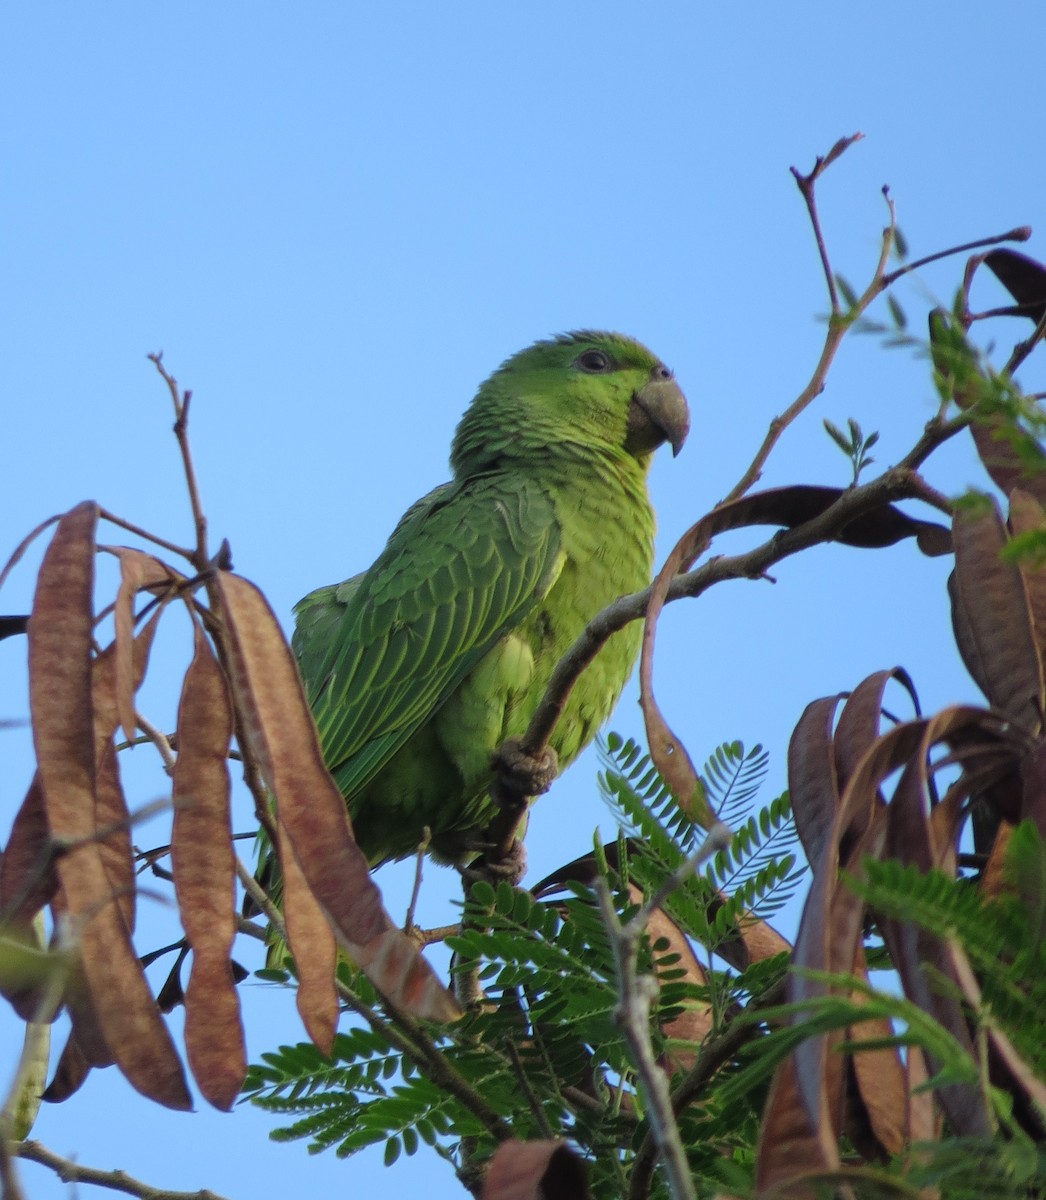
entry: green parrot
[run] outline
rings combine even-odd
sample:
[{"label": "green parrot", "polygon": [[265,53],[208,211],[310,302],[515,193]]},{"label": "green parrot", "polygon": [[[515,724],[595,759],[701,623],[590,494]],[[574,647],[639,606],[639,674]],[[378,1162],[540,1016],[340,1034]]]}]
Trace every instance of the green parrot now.
[{"label": "green parrot", "polygon": [[[620,596],[644,588],[651,578],[655,524],[646,480],[654,449],[667,440],[677,454],[689,430],[688,405],[670,370],[643,345],[617,333],[579,331],[537,343],[511,357],[482,385],[457,428],[450,455],[453,478],[412,505],[371,568],[346,582],[317,589],[297,604],[293,644],[329,768],[345,795],[357,840],[372,866],[414,854],[429,828],[431,853],[442,861],[465,863],[479,853],[481,834],[495,812],[488,793],[494,774],[494,752],[506,737],[522,736],[560,658],[597,613]],[[606,721],[635,663],[642,629],[635,623],[614,634],[578,681],[550,740],[561,768],[570,764]]]}]

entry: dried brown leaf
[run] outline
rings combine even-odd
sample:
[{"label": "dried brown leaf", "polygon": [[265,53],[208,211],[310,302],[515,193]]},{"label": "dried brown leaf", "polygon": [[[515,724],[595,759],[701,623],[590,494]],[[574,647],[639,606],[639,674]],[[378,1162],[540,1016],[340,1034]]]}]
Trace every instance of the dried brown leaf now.
[{"label": "dried brown leaf", "polygon": [[[859,773],[858,765],[877,740],[883,693],[894,672],[878,672],[863,682],[846,701],[833,739],[832,720],[839,696],[810,704],[795,731],[790,748],[790,792],[797,817],[801,813],[813,857],[814,877],[804,911],[793,961],[814,971],[866,975],[862,943],[864,904],[839,878],[841,861],[849,874],[859,875],[864,856],[879,853],[886,830],[877,776]],[[808,1119],[821,1136],[835,1138],[845,1128],[856,1142],[873,1138],[879,1149],[895,1153],[903,1143],[902,1117],[906,1100],[903,1070],[896,1050],[856,1051],[849,1072],[835,1049],[842,1040],[876,1039],[893,1034],[887,1021],[860,1022],[852,1029],[809,1037],[794,1051],[795,1084],[806,1108]],[[826,983],[799,974],[790,981],[790,997],[800,1001],[828,991]],[[845,789],[841,797],[836,790],[841,782]]]},{"label": "dried brown leaf", "polygon": [[[1040,659],[1046,658],[1046,564],[1023,559],[1017,565],[1024,583],[1032,618],[1032,628]],[[1046,512],[1039,500],[1028,492],[1020,489],[1015,489],[1010,493],[1009,526],[1012,535],[1016,536],[1046,529]]]},{"label": "dried brown leaf", "polygon": [[[118,695],[119,651],[115,641],[95,658],[92,664],[92,694],[95,764],[95,827],[112,829],[107,836],[99,841],[99,849],[116,902],[130,931],[135,928],[136,882],[129,812],[120,777],[113,737],[119,724]],[[157,612],[129,646],[128,681],[133,709],[133,697],[143,680],[159,616]]]},{"label": "dried brown leaf", "polygon": [[94,739],[91,682],[93,562],[97,507],[88,501],[64,516],[60,521],[41,567],[29,629],[30,704],[40,775],[52,831],[56,837],[89,838],[94,828]]},{"label": "dried brown leaf", "polygon": [[[787,940],[768,922],[756,919],[743,912],[736,936],[722,941],[715,946],[715,953],[737,970],[743,970],[752,963],[761,961],[792,951],[792,943]],[[722,893],[718,893],[717,899],[709,908],[710,919],[714,917],[719,902],[726,902]]]},{"label": "dried brown leaf", "polygon": [[[76,961],[67,980],[63,1000],[72,1022],[71,1040],[75,1040],[78,1050],[87,1065],[93,1067],[108,1067],[115,1063],[115,1057],[103,1033],[88,990],[82,962]],[[51,904],[54,928],[64,927],[69,921],[68,906],[63,888],[60,884]]]},{"label": "dried brown leaf", "polygon": [[800,1096],[794,1060],[791,1056],[783,1061],[775,1073],[764,1109],[757,1150],[755,1200],[786,1200],[816,1200],[817,1192],[803,1180],[809,1174],[837,1167],[840,1161],[836,1140],[830,1136],[828,1122],[812,1125]]},{"label": "dried brown leaf", "polygon": [[0,616],[0,640],[27,632],[28,624],[28,616],[9,615],[11,616]]},{"label": "dried brown leaf", "polygon": [[292,655],[267,601],[253,583],[223,570],[216,575],[227,629],[231,680],[249,747],[276,801],[283,824],[313,895],[325,912],[341,945],[389,1000],[416,1016],[446,1021],[461,1015],[459,1006],[415,946],[385,912],[365,858],[355,843],[342,794],[324,766],[318,739]]},{"label": "dried brown leaf", "polygon": [[[1037,1076],[1033,1067],[1024,1060],[1005,1032],[993,1022],[987,1024],[988,1037],[997,1063],[1001,1064],[1007,1074],[1033,1108],[1036,1114],[1040,1132],[1046,1124],[1046,1084]],[[948,938],[946,946],[952,976],[957,982],[973,1011],[980,1012],[983,1008],[981,988],[964,949],[954,938]]]},{"label": "dried brown leaf", "polygon": [[40,909],[50,902],[58,885],[51,857],[51,839],[38,774],[34,776],[26,795],[15,817],[0,867],[0,912],[13,923],[29,923]]},{"label": "dried brown leaf", "polygon": [[995,502],[970,509],[965,505],[956,511],[953,524],[956,564],[953,580],[953,623],[959,648],[968,669],[990,701],[1027,730],[1040,729],[1044,689],[1042,664],[1036,647],[1028,597],[1019,568],[1001,558],[1007,535]]},{"label": "dried brown leaf", "polygon": [[[949,848],[937,844],[927,815],[927,767],[931,747],[949,732],[971,721],[984,721],[985,714],[980,710],[954,708],[921,723],[921,739],[909,757],[888,808],[886,855],[914,865],[923,872],[942,865]],[[955,979],[943,939],[914,923],[882,917],[881,931],[903,982],[905,995],[940,1023],[972,1057],[976,1054],[964,1014],[952,988],[940,987],[940,980]],[[978,1088],[960,1082],[937,1087],[938,1097],[954,1128],[962,1135],[979,1136],[989,1132],[989,1120]]]},{"label": "dried brown leaf", "polygon": [[918,715],[918,703],[913,683],[907,673],[901,667],[874,673],[861,682],[848,698],[840,717],[834,740],[834,753],[841,784],[844,788],[860,760],[879,736],[886,688],[891,681],[899,682],[908,692]]},{"label": "dried brown leaf", "polygon": [[1021,799],[1020,818],[1033,820],[1041,836],[1046,838],[1046,740],[1038,740],[1030,752],[1021,757],[1020,765]]},{"label": "dried brown leaf", "polygon": [[[838,844],[845,829],[842,810],[833,824],[832,834],[818,864],[803,913],[794,955],[795,965],[810,971],[861,974],[864,968],[861,937],[864,905],[854,891],[841,882],[838,873]],[[836,1140],[842,1128],[847,1105],[847,1077],[844,1060],[837,1050],[847,1033],[840,1029],[806,1038],[794,1051],[795,1083],[812,1128],[823,1138]],[[806,1001],[832,991],[827,983],[800,972],[789,978],[789,1000]],[[852,870],[863,860],[865,853],[875,853],[883,837],[882,820],[870,823],[847,866]],[[883,1070],[877,1059],[865,1070],[865,1079]]]},{"label": "dried brown leaf", "polygon": [[500,1145],[489,1163],[482,1193],[483,1200],[588,1200],[587,1170],[582,1160],[565,1143],[553,1140],[528,1142],[509,1140]]},{"label": "dried brown leaf", "polygon": [[57,869],[70,919],[80,925],[80,960],[92,1006],[104,1038],[129,1081],[144,1094],[174,1108],[190,1108],[191,1102],[175,1049],[147,985],[122,915],[113,901],[111,885],[95,837],[95,756],[91,673],[92,596],[97,506],[87,501],[63,516],[41,565],[29,630],[30,700],[39,770],[52,837],[74,848],[57,859]]},{"label": "dried brown leaf", "polygon": [[62,1102],[79,1090],[91,1069],[91,1065],[85,1056],[74,1035],[70,1035],[61,1054],[50,1083],[41,1097],[44,1101],[55,1103]]},{"label": "dried brown leaf", "polygon": [[980,894],[987,899],[997,898],[1010,890],[1006,875],[1006,854],[1011,836],[1015,827],[1011,822],[1003,820],[999,825],[994,842],[980,879]]},{"label": "dried brown leaf", "polygon": [[813,701],[804,711],[791,736],[788,751],[788,772],[789,796],[798,834],[808,861],[815,868],[822,860],[828,847],[839,804],[839,786],[833,749],[833,727],[837,706],[843,697],[839,695]]},{"label": "dried brown leaf", "polygon": [[116,658],[115,675],[115,696],[120,725],[128,742],[133,742],[137,731],[134,697],[141,681],[135,660],[134,643],[134,599],[139,591],[163,588],[173,593],[173,588],[183,577],[154,556],[134,548],[113,546],[104,548],[120,560],[121,578],[114,608]]},{"label": "dried brown leaf", "polygon": [[697,546],[709,536],[699,522],[677,544],[653,582],[644,624],[640,665],[640,700],[651,758],[661,776],[684,812],[704,829],[711,830],[718,822],[707,801],[704,787],[685,747],[672,731],[658,706],[653,689],[653,664],[657,622],[664,606],[670,584],[697,552]]},{"label": "dried brown leaf", "polygon": [[918,1045],[908,1045],[906,1060],[906,1085],[907,1101],[905,1117],[906,1138],[908,1142],[925,1142],[935,1140],[940,1136],[942,1119],[934,1107],[932,1090],[925,1087],[930,1075],[924,1051]]},{"label": "dried brown leaf", "polygon": [[[861,1127],[867,1121],[867,1131],[875,1141],[862,1147],[867,1157],[902,1153],[906,1140],[905,1116],[908,1100],[906,1069],[897,1048],[884,1047],[855,1051],[850,1059],[852,1070],[851,1094],[846,1129],[851,1141],[858,1142],[851,1109],[858,1103],[862,1111],[857,1121]],[[896,1030],[887,1018],[877,1017],[850,1026],[847,1036],[852,1041],[873,1041],[894,1037]],[[863,949],[859,951],[853,974],[867,980],[867,969]],[[855,992],[849,997],[856,1003],[863,1003],[863,994]]]},{"label": "dried brown leaf", "polygon": [[[766,922],[743,913],[735,931],[714,946],[716,953],[737,970],[743,970],[753,962],[761,961],[792,950],[791,944]],[[548,875],[531,888],[532,894],[539,899],[544,899],[562,890],[564,885],[572,882],[592,886],[598,873],[593,855],[587,854],[576,859]],[[713,922],[718,912],[728,899],[723,893],[719,892],[712,897],[707,910],[708,922]],[[603,850],[607,863],[616,870],[620,866],[617,841],[604,845]]]},{"label": "dried brown leaf", "polygon": [[984,262],[1023,309],[1023,314],[1037,324],[1046,313],[1046,267],[1030,257],[1007,247],[1001,247],[984,254]]},{"label": "dried brown leaf", "polygon": [[224,675],[200,627],[194,625],[195,651],[183,685],[178,714],[178,753],[173,776],[174,817],[171,850],[175,888],[185,932],[194,956],[185,998],[186,1012],[185,1035],[189,1064],[205,1098],[217,1108],[230,1109],[245,1078],[247,1063],[238,995],[232,975],[230,956],[235,933],[235,856],[231,840],[230,783],[227,759],[233,731],[233,718]]},{"label": "dried brown leaf", "polygon": [[[682,1004],[677,1014],[661,1026],[667,1042],[665,1066],[671,1071],[689,1070],[696,1060],[698,1047],[711,1031],[714,1023],[714,1012],[710,1002],[691,999]],[[668,953],[677,956],[678,961],[672,965],[671,970],[684,972],[683,977],[688,984],[703,985],[707,983],[707,974],[683,931],[665,910],[658,908],[651,912],[647,927],[651,944],[664,940],[668,946],[655,952],[659,959]],[[643,902],[642,891],[631,884],[628,891],[637,905]]]},{"label": "dried brown leaf", "polygon": [[306,1030],[319,1049],[326,1054],[330,1054],[338,1020],[338,1007],[335,979],[337,960],[337,944],[331,926],[309,887],[282,823],[277,820],[277,848],[283,885],[283,906],[288,944],[296,964],[299,981],[296,997],[296,1004]]},{"label": "dried brown leaf", "polygon": [[[757,492],[714,511],[717,516],[715,532],[755,525],[773,525],[791,529],[820,517],[846,493],[846,489],[813,485],[791,485]],[[837,542],[859,548],[883,548],[912,537],[926,556],[940,556],[951,551],[949,532],[946,527],[912,518],[893,505],[885,504],[855,518],[833,537]]]}]

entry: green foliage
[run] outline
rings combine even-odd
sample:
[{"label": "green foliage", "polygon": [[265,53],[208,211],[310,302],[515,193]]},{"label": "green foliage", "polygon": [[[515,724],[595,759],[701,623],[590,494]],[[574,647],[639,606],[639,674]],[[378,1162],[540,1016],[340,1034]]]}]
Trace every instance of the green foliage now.
[{"label": "green foliage", "polygon": [[[306,1139],[312,1153],[331,1148],[344,1157],[372,1144],[383,1144],[386,1163],[428,1144],[457,1168],[493,1152],[496,1140],[459,1088],[447,1086],[446,1074],[481,1096],[489,1112],[508,1124],[517,1138],[565,1137],[589,1159],[592,1194],[610,1200],[626,1191],[629,1172],[648,1130],[632,1062],[615,1016],[618,990],[612,950],[589,886],[568,883],[559,897],[542,900],[508,885],[473,884],[459,932],[447,939],[459,971],[476,968],[486,999],[453,1028],[434,1029],[431,1053],[382,1023],[338,1035],[329,1061],[309,1044],[283,1047],[252,1068],[245,1091],[252,1102],[289,1122],[271,1135],[279,1140]],[[753,802],[768,769],[765,751],[728,742],[712,753],[702,773],[710,800],[738,832],[733,846],[670,898],[667,911],[692,943],[735,936],[740,923],[771,911],[793,890],[799,877],[791,847],[795,837],[786,795],[753,812]],[[601,788],[629,833],[607,855],[600,846],[594,859],[624,919],[635,912],[637,891],[648,895],[699,846],[703,833],[680,812],[644,753],[611,734],[605,749]],[[692,1070],[703,1045],[721,1035],[745,998],[764,992],[782,977],[783,961],[759,962],[743,972],[724,969],[702,971],[666,941],[646,939],[639,965],[660,984],[651,1022],[656,1050],[678,1083]],[[721,1099],[719,1092],[736,1067],[729,1057],[680,1118],[696,1175],[707,1181],[707,1196],[724,1187],[739,1191],[750,1185],[762,1089]],[[342,983],[380,1011],[380,1001],[362,978],[344,966]],[[687,1037],[680,1017],[711,1012],[708,1036]],[[714,922],[706,911],[717,891],[723,893]],[[667,1196],[657,1175],[651,1195]]]},{"label": "green foliage", "polygon": [[[475,967],[486,997],[457,1026],[415,1036],[380,1022],[339,1035],[329,1061],[309,1044],[282,1048],[252,1068],[246,1091],[255,1103],[290,1122],[272,1135],[279,1140],[306,1138],[313,1153],[330,1148],[343,1157],[371,1144],[382,1144],[387,1164],[429,1145],[459,1171],[494,1151],[491,1116],[523,1139],[565,1138],[588,1159],[592,1196],[609,1199],[626,1193],[649,1134],[642,1094],[615,1014],[618,992],[612,948],[588,886],[575,881],[551,899],[503,885],[474,884],[459,932],[447,939],[461,971]],[[932,1057],[934,1079],[974,1089],[986,1102],[997,1132],[979,1139],[949,1139],[919,1147],[901,1161],[863,1168],[850,1179],[858,1196],[917,1196],[922,1188],[938,1188],[941,1200],[1037,1196],[1046,1184],[1046,1155],[1020,1124],[1008,1094],[989,1084],[981,1064],[930,1012],[893,991],[879,991],[861,977],[809,972],[822,986],[804,1002],[768,1009],[757,1001],[782,979],[784,956],[743,969],[688,965],[672,943],[646,940],[639,965],[659,983],[651,1024],[655,1051],[670,1072],[670,1087],[688,1089],[677,1122],[701,1196],[750,1194],[762,1110],[773,1071],[805,1038],[843,1030],[842,1050],[920,1046]],[[1034,826],[1026,822],[1012,834],[1005,867],[1006,890],[985,900],[972,881],[871,860],[854,886],[873,912],[912,921],[965,947],[982,987],[974,1025],[1003,1031],[1036,1078],[1046,1079],[1046,846]],[[668,898],[665,909],[692,944],[721,945],[745,921],[772,910],[797,882],[787,795],[753,811],[768,766],[765,752],[729,742],[712,753],[701,774],[711,800],[738,830],[732,845]],[[592,857],[623,920],[635,913],[640,893],[647,896],[699,846],[702,833],[679,811],[640,747],[612,735],[603,750],[602,792],[623,823],[622,837]],[[343,967],[343,984],[380,1012],[380,1001],[362,978]],[[854,1028],[876,1016],[893,1023],[894,1035],[862,1040]],[[688,1040],[677,1023],[689,1013],[708,1015],[702,1034]],[[734,1049],[718,1057],[716,1049],[738,1024],[746,1030]],[[667,1186],[654,1167],[649,1195],[667,1200]],[[888,952],[871,944],[869,960],[888,967]],[[726,896],[712,920],[707,915],[716,892]],[[469,1098],[469,1090],[485,1105],[486,1118]]]},{"label": "green foliage", "polygon": [[[666,907],[689,934],[713,950],[747,921],[769,919],[793,894],[804,873],[792,851],[797,837],[786,792],[754,813],[751,804],[768,770],[768,756],[759,744],[747,753],[741,741],[720,745],[705,762],[701,775],[710,805],[735,833],[730,846],[716,855],[703,874],[685,882],[666,902]],[[601,748],[604,764],[598,780],[602,794],[633,841],[632,872],[650,891],[698,849],[705,832],[678,808],[649,758],[636,743],[611,734]],[[710,923],[706,914],[717,892],[723,900]]]},{"label": "green foliage", "polygon": [[879,441],[879,433],[874,431],[866,437],[857,421],[852,418],[847,419],[849,437],[826,417],[823,422],[825,429],[835,444],[839,447],[850,462],[853,473],[852,483],[856,486],[862,471],[876,460],[868,452]]}]

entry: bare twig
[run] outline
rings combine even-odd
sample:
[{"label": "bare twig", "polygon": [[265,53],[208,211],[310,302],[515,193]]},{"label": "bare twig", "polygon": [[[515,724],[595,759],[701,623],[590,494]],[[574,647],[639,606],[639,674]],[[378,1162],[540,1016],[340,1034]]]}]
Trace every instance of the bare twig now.
[{"label": "bare twig", "polygon": [[1030,238],[1032,231],[1029,226],[1021,226],[1002,234],[965,243],[928,255],[901,266],[883,277],[883,287],[888,287],[905,275],[933,262],[962,253],[1010,241],[1023,242]]},{"label": "bare twig", "polygon": [[[603,920],[614,954],[618,980],[618,1002],[615,1015],[628,1043],[644,1097],[649,1128],[663,1162],[673,1200],[694,1200],[696,1193],[673,1110],[667,1079],[655,1058],[650,1029],[651,1011],[659,993],[655,977],[639,974],[637,953],[652,910],[651,901],[644,904],[628,922],[622,924],[615,911],[611,891],[601,875],[596,881],[596,892]],[[700,849],[684,867],[687,875],[730,843],[730,831],[725,825],[719,824],[710,831]],[[663,887],[658,894],[662,899],[667,892]]]},{"label": "bare twig", "polygon": [[[849,313],[844,316],[840,313],[835,295],[834,280],[816,221],[816,208],[813,204],[813,182],[824,169],[816,167],[809,177],[797,176],[797,181],[808,180],[806,187],[800,181],[800,187],[811,213],[833,299],[833,312],[829,321],[821,354],[808,383],[782,415],[773,419],[764,440],[751,463],[735,486],[721,502],[726,504],[746,493],[759,479],[766,462],[784,431],[790,426],[824,389],[830,367],[844,338],[854,322],[884,290],[883,277],[894,239],[895,225],[893,204],[884,188],[884,195],[889,209],[890,223],[883,232],[880,256],[870,282]],[[824,167],[837,156],[833,151],[824,161]]]},{"label": "bare twig", "polygon": [[208,1189],[187,1192],[155,1187],[135,1178],[120,1170],[103,1170],[84,1166],[70,1159],[61,1157],[36,1140],[15,1143],[12,1149],[15,1155],[52,1169],[63,1182],[73,1184],[82,1183],[107,1188],[137,1197],[141,1200],[224,1200],[221,1196]]},{"label": "bare twig", "polygon": [[[831,542],[856,518],[894,501],[905,499],[921,499],[950,512],[950,503],[927,484],[914,469],[938,446],[968,425],[969,417],[964,414],[949,422],[930,423],[911,452],[897,464],[872,480],[842,492],[837,500],[818,517],[790,529],[780,530],[762,544],[742,554],[715,558],[702,566],[677,576],[669,588],[665,602],[697,597],[712,586],[729,579],[763,579],[771,566],[813,545]],[[575,682],[612,634],[646,614],[652,588],[619,599],[600,612],[589,624],[556,666],[545,693],[522,740],[523,748],[532,753],[545,744],[561,715]]]},{"label": "bare twig", "polygon": [[64,514],[57,514],[48,518],[39,524],[25,536],[12,553],[0,573],[0,587],[2,587],[11,571],[21,559],[33,540],[51,525],[57,523]]},{"label": "bare twig", "polygon": [[169,739],[166,734],[153,724],[140,713],[136,711],[135,718],[136,723],[145,736],[156,748],[163,762],[165,771],[169,776],[173,775],[176,763],[176,755]]},{"label": "bare twig", "polygon": [[864,135],[859,132],[853,135],[839,139],[826,156],[816,158],[814,168],[805,176],[793,165],[790,169],[806,205],[826,280],[833,314],[839,313],[840,309],[834,273],[831,267],[816,205],[815,188],[816,182],[831,163],[853,144],[862,139]]},{"label": "bare twig", "polygon": [[174,431],[182,458],[183,469],[189,493],[197,539],[195,552],[188,556],[201,573],[208,569],[210,557],[207,550],[207,521],[204,513],[188,436],[188,418],[192,392],[187,390],[183,392],[175,379],[165,368],[162,361],[162,353],[155,353],[148,356],[167,385],[175,411]]},{"label": "bare twig", "polygon": [[510,1038],[506,1038],[504,1044],[513,1067],[520,1087],[543,1137],[547,1139],[553,1139],[556,1135],[548,1121],[547,1116],[531,1084],[519,1055],[517,1047]]},{"label": "bare twig", "polygon": [[411,930],[411,936],[416,945],[423,947],[445,941],[447,937],[454,936],[460,933],[461,929],[460,922],[427,929],[420,929],[416,927]]},{"label": "bare twig", "polygon": [[189,549],[167,540],[135,524],[124,519],[104,508],[99,508],[99,516],[110,523],[185,559],[189,562],[193,562],[193,552]]},{"label": "bare twig", "polygon": [[[723,1027],[702,1044],[694,1064],[671,1093],[672,1110],[678,1116],[694,1097],[698,1096],[715,1073],[736,1054],[742,1046],[760,1033],[759,1015],[764,1010],[781,1004],[785,998],[786,980],[782,979],[765,993],[753,998],[747,1006]],[[628,1200],[643,1200],[647,1195],[659,1148],[649,1131],[638,1149],[630,1175]]]},{"label": "bare twig", "polygon": [[414,917],[422,883],[424,859],[431,840],[431,829],[426,824],[417,852],[414,882],[405,920],[404,931],[411,935],[414,928]]},{"label": "bare twig", "polygon": [[1017,344],[1004,368],[1005,372],[1012,375],[1027,358],[1036,345],[1046,337],[1046,311],[1037,323],[1035,330],[1029,338]]}]

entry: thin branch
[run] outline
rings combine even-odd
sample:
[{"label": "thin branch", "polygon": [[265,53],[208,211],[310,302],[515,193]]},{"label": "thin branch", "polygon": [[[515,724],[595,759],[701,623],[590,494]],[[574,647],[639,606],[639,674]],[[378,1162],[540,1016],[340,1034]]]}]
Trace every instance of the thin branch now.
[{"label": "thin branch", "polygon": [[99,516],[110,523],[146,540],[183,558],[190,562],[193,562],[193,552],[189,549],[167,540],[137,525],[122,518],[108,510],[100,507]]},{"label": "thin branch", "polygon": [[196,533],[196,550],[189,556],[199,572],[204,572],[210,564],[210,557],[207,550],[207,521],[203,508],[188,436],[188,420],[190,404],[192,395],[191,391],[181,391],[176,380],[164,367],[161,352],[148,356],[167,386],[170,393],[175,413],[174,431],[182,458],[183,469],[188,489]]},{"label": "thin branch", "polygon": [[[830,367],[847,332],[885,288],[883,278],[895,235],[895,210],[886,187],[883,191],[891,219],[883,233],[880,255],[869,284],[850,311],[845,316],[839,311],[834,282],[821,241],[822,259],[829,276],[833,307],[820,357],[807,385],[782,415],[772,420],[766,436],[755,457],[738,482],[721,503],[726,504],[746,493],[759,479],[766,462],[784,431],[790,426],[824,389]],[[809,199],[803,184],[799,183],[809,208],[813,203],[812,182],[821,171],[816,167],[810,177],[796,177],[809,180]],[[847,147],[838,143],[825,161],[825,166]],[[816,206],[811,209],[811,220],[816,219]],[[815,226],[819,236],[819,226]]]},{"label": "thin branch", "polygon": [[135,716],[136,723],[145,736],[156,748],[163,762],[165,770],[168,776],[172,776],[176,765],[176,755],[169,739],[165,733],[155,726],[140,713],[136,711]]},{"label": "thin branch", "polygon": [[423,835],[417,851],[414,881],[411,895],[405,919],[404,931],[411,936],[414,928],[414,918],[422,881],[424,859],[431,840],[431,828],[426,825],[423,830]]},{"label": "thin branch", "polygon": [[829,259],[826,245],[821,228],[816,202],[815,189],[816,182],[832,162],[840,156],[849,146],[862,139],[864,135],[859,132],[853,135],[839,139],[826,156],[818,156],[810,173],[804,176],[794,165],[790,170],[804,199],[815,238],[828,289],[833,314],[839,314],[840,308],[835,277]]},{"label": "thin branch", "polygon": [[70,1159],[61,1157],[36,1140],[14,1143],[11,1150],[15,1155],[53,1170],[63,1182],[73,1184],[82,1183],[107,1188],[137,1197],[141,1200],[224,1200],[220,1195],[208,1189],[187,1192],[155,1187],[135,1178],[120,1170],[103,1170],[84,1166]]},{"label": "thin branch", "polygon": [[[719,1069],[733,1058],[743,1045],[760,1033],[760,1011],[780,1005],[785,998],[786,982],[784,978],[762,995],[753,998],[745,1008],[724,1027],[702,1044],[694,1064],[671,1093],[672,1110],[677,1117],[695,1096],[700,1095],[706,1085]],[[642,1200],[647,1195],[657,1156],[657,1144],[649,1131],[638,1149],[631,1171],[628,1200]]]},{"label": "thin branch", "polygon": [[724,498],[722,504],[729,503],[746,493],[759,479],[766,462],[783,433],[824,389],[829,370],[850,325],[840,318],[829,322],[821,355],[809,381],[796,398],[781,415],[772,419],[764,439],[751,463],[738,482]]},{"label": "thin branch", "polygon": [[1012,376],[1017,369],[1027,358],[1036,345],[1046,337],[1046,310],[1037,323],[1035,330],[1029,338],[1017,344],[1004,368],[1004,372]]},{"label": "thin branch", "polygon": [[33,540],[51,525],[57,523],[64,514],[55,514],[40,523],[24,537],[9,557],[0,573],[0,587],[2,587],[11,571],[21,559]]},{"label": "thin branch", "polygon": [[[761,545],[739,555],[719,557],[675,578],[669,589],[665,603],[687,598],[695,598],[711,587],[728,579],[762,579],[771,566],[813,545],[832,542],[855,519],[885,505],[903,499],[922,499],[948,512],[951,505],[913,469],[913,464],[921,463],[938,446],[964,428],[970,421],[965,413],[950,422],[929,423],[914,448],[899,463],[868,482],[842,492],[837,500],[818,517],[789,529],[781,529]],[[652,588],[620,598],[595,615],[557,665],[520,745],[529,753],[536,753],[547,741],[565,707],[574,684],[605,643],[616,632],[634,620],[645,618]]]},{"label": "thin branch", "polygon": [[1023,226],[1012,229],[1004,234],[977,240],[951,247],[947,249],[927,255],[904,265],[884,276],[883,281],[884,287],[888,287],[905,275],[933,262],[955,255],[1010,241],[1023,242],[1028,240],[1032,233],[1031,227]]},{"label": "thin branch", "polygon": [[527,1076],[515,1044],[510,1038],[506,1038],[504,1044],[513,1067],[522,1092],[538,1126],[544,1138],[552,1140],[556,1135],[548,1121],[547,1116]]},{"label": "thin branch", "polygon": [[596,891],[604,923],[614,952],[618,978],[618,1001],[615,1017],[625,1036],[644,1096],[648,1122],[663,1162],[673,1200],[696,1200],[696,1195],[676,1122],[672,1113],[667,1081],[655,1058],[650,1033],[651,1011],[658,993],[656,980],[648,975],[639,975],[637,967],[639,936],[632,923],[622,926],[618,920],[609,888],[603,878],[596,879]]},{"label": "thin branch", "polygon": [[[618,1000],[615,1016],[629,1046],[644,1097],[649,1128],[662,1159],[673,1200],[694,1200],[696,1195],[672,1106],[666,1075],[655,1058],[650,1029],[652,1008],[658,996],[658,984],[653,976],[640,974],[638,970],[638,950],[652,911],[651,902],[647,902],[623,925],[617,917],[610,890],[604,878],[596,878],[596,892],[603,920],[614,954],[618,980]],[[672,887],[729,844],[732,831],[719,822],[710,832],[698,851],[681,870],[673,874]],[[662,900],[667,894],[667,885],[657,891]]]},{"label": "thin branch", "polygon": [[419,948],[445,941],[448,937],[458,935],[461,931],[461,923],[454,923],[428,929],[419,929],[415,927],[411,932],[412,939]]}]

